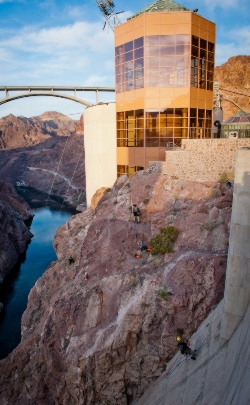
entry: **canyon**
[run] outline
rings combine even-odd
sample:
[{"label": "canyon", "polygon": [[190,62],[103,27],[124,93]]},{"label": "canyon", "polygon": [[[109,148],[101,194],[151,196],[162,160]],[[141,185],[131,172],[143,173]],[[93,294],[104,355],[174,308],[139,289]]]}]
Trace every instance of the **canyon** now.
[{"label": "canyon", "polygon": [[25,223],[26,222],[32,219],[33,215],[27,203],[22,198],[18,196],[13,186],[5,181],[0,180],[0,243],[1,247],[0,254],[0,283],[2,283],[7,274],[11,271],[13,267],[16,263],[20,256],[26,252],[26,248],[32,237],[32,235]]},{"label": "canyon", "polygon": [[[74,216],[58,230],[53,243],[59,260],[52,263],[30,292],[28,305],[22,319],[22,342],[5,360],[0,361],[0,404],[79,404],[129,404],[135,399],[140,397],[148,386],[164,371],[165,364],[176,352],[176,333],[181,330],[187,339],[223,297],[232,199],[232,189],[227,189],[224,183],[215,182],[203,183],[174,179],[162,174],[156,166],[133,175],[129,180],[125,175],[119,178],[112,189],[103,190],[91,208]],[[174,253],[153,256],[144,251],[141,259],[135,258],[139,240],[148,245],[151,237],[169,225],[177,227],[179,234],[174,246]],[[139,204],[141,211],[141,222],[136,226],[131,217],[131,202]],[[69,265],[68,260],[69,251],[73,255],[75,262]]]},{"label": "canyon", "polygon": [[83,117],[77,122],[59,113],[51,112],[47,112],[38,117],[29,118],[9,116],[0,119],[0,140],[5,146],[0,152],[0,178],[4,179],[15,185],[20,185],[26,187],[30,187],[45,193],[62,197],[66,204],[76,206],[85,201],[85,179],[84,156],[83,121]]}]

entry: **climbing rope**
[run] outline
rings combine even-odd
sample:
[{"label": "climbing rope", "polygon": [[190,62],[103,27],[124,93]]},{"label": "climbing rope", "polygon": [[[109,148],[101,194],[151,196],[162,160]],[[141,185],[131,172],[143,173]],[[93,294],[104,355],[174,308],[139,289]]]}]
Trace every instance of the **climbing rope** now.
[{"label": "climbing rope", "polygon": [[57,167],[56,174],[54,175],[54,179],[53,179],[51,187],[49,192],[48,195],[45,206],[46,207],[52,191],[54,183],[58,173],[60,165],[61,165],[62,158],[64,154],[65,149],[67,145],[68,141],[70,137],[68,137],[66,142],[65,143],[60,159]]}]

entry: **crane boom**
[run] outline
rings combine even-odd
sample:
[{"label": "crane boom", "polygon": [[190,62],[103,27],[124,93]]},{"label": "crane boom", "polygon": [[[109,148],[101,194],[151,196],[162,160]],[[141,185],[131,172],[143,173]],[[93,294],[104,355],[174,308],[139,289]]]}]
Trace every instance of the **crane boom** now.
[{"label": "crane boom", "polygon": [[96,0],[97,5],[104,17],[106,21],[104,25],[104,29],[107,22],[108,24],[113,31],[114,31],[115,26],[122,24],[117,15],[118,14],[122,12],[116,13],[115,10],[115,5],[113,1],[111,0]]}]

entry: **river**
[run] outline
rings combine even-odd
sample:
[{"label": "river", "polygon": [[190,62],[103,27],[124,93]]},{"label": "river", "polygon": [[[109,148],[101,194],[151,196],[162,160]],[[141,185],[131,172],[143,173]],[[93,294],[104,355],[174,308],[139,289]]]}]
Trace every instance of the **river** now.
[{"label": "river", "polygon": [[75,212],[65,207],[62,211],[60,203],[50,199],[45,207],[40,205],[44,205],[44,200],[38,199],[42,196],[35,192],[30,196],[23,195],[23,191],[19,190],[19,194],[26,197],[25,199],[30,205],[35,215],[31,224],[30,230],[34,236],[28,246],[26,253],[7,278],[1,287],[0,294],[0,300],[4,306],[4,310],[0,317],[0,359],[4,358],[20,343],[21,337],[21,317],[27,306],[28,294],[38,279],[44,272],[51,262],[57,259],[53,246],[53,242],[54,236],[58,227],[66,222]]}]

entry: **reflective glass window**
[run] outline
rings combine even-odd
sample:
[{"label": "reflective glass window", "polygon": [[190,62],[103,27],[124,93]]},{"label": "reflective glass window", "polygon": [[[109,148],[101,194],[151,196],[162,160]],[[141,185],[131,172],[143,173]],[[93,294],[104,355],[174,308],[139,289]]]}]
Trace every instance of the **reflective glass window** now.
[{"label": "reflective glass window", "polygon": [[151,45],[159,45],[160,41],[160,36],[158,35],[156,36],[147,36],[145,39],[145,44],[146,46]]},{"label": "reflective glass window", "polygon": [[198,48],[194,46],[192,46],[192,56],[198,57],[199,55],[199,48]]},{"label": "reflective glass window", "polygon": [[133,61],[128,61],[130,62],[126,62],[124,65],[124,69],[126,73],[127,72],[130,71],[134,69],[134,68],[133,64],[134,65]]},{"label": "reflective glass window", "polygon": [[214,53],[210,52],[208,52],[208,61],[213,62],[214,60]]},{"label": "reflective glass window", "polygon": [[195,47],[199,47],[199,38],[195,36],[192,36],[192,45],[197,46]]},{"label": "reflective glass window", "polygon": [[143,77],[143,69],[137,69],[139,70],[135,70],[134,73],[134,77],[137,79],[142,79]]},{"label": "reflective glass window", "polygon": [[143,48],[139,48],[135,50],[134,53],[134,57],[135,59],[142,58],[143,56]]},{"label": "reflective glass window", "polygon": [[125,54],[125,62],[133,60],[133,51],[131,52],[129,52]]},{"label": "reflective glass window", "polygon": [[190,44],[190,35],[176,35],[176,45],[181,44]]},{"label": "reflective glass window", "polygon": [[206,59],[207,57],[207,53],[205,49],[200,49],[200,58],[202,58]]},{"label": "reflective glass window", "polygon": [[179,45],[177,46],[176,47],[176,54],[179,55],[189,55],[189,46],[183,45]]},{"label": "reflective glass window", "polygon": [[149,67],[154,66],[158,66],[159,64],[159,60],[158,58],[154,58],[150,57],[152,58],[146,58],[146,66]]},{"label": "reflective glass window", "polygon": [[144,38],[142,37],[139,38],[134,40],[134,49],[136,49],[142,47],[143,47],[144,43]]},{"label": "reflective glass window", "polygon": [[117,56],[118,55],[122,55],[120,54],[124,53],[124,45],[121,45],[115,48],[115,55]]},{"label": "reflective glass window", "polygon": [[176,41],[176,36],[174,35],[162,35],[161,37],[160,35],[160,39],[159,41],[160,45],[175,45]]},{"label": "reflective glass window", "polygon": [[129,42],[124,44],[124,48],[125,52],[128,52],[133,50],[133,41],[131,41]]},{"label": "reflective glass window", "polygon": [[210,42],[208,42],[208,51],[213,52],[214,52],[214,44]]},{"label": "reflective glass window", "polygon": [[160,57],[160,66],[174,66],[175,64],[175,57],[173,56],[166,56],[164,57]]},{"label": "reflective glass window", "polygon": [[143,62],[143,58],[139,59],[138,59],[134,61],[134,68],[136,69],[143,68],[144,63]]},{"label": "reflective glass window", "polygon": [[203,39],[200,39],[200,48],[205,49],[207,48],[207,41]]},{"label": "reflective glass window", "polygon": [[175,55],[176,51],[176,50],[175,46],[163,46],[161,47],[160,48],[160,55],[163,56],[171,55]]},{"label": "reflective glass window", "polygon": [[152,47],[146,47],[145,53],[147,57],[157,57],[158,59],[159,55],[159,47],[154,47],[150,46]]}]

